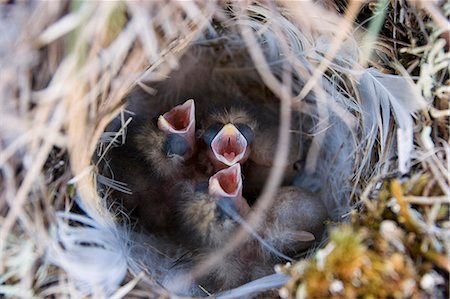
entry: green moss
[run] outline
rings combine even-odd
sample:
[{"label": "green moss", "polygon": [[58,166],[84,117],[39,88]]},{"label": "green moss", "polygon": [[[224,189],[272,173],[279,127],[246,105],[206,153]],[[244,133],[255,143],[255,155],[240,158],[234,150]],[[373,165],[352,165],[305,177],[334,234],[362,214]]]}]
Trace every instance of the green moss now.
[{"label": "green moss", "polygon": [[[419,222],[407,200],[404,190],[410,190],[410,194],[421,195],[425,187],[424,176],[420,176],[411,181],[407,181],[400,185],[397,181],[385,182],[377,194],[378,198],[372,201],[372,210],[367,209],[359,213],[353,213],[351,224],[342,224],[331,231],[329,243],[324,248],[319,250],[311,259],[302,261],[286,270],[294,278],[285,288],[292,297],[304,298],[420,298],[428,294],[420,288],[421,277],[433,269],[450,267],[448,258],[432,248],[430,236],[422,232],[418,226]],[[442,205],[438,213],[448,213],[448,205]],[[392,208],[392,202],[398,205],[397,209]]]}]

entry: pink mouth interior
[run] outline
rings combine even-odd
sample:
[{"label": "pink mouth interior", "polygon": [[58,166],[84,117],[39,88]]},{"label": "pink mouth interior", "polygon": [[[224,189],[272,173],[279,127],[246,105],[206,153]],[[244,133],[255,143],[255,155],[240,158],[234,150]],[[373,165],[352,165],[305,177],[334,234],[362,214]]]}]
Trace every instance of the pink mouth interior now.
[{"label": "pink mouth interior", "polygon": [[245,147],[241,144],[243,143],[238,142],[237,137],[236,135],[229,135],[227,136],[223,136],[222,138],[217,146],[217,153],[223,156],[228,160],[231,161],[238,155],[242,153],[245,149]]},{"label": "pink mouth interior", "polygon": [[164,117],[167,121],[174,129],[179,131],[183,130],[187,128],[190,122],[190,107],[177,107],[163,115]]},{"label": "pink mouth interior", "polygon": [[231,194],[235,193],[239,186],[239,183],[238,178],[235,171],[231,171],[233,172],[224,172],[218,173],[216,178],[217,178],[221,187],[226,193]]}]

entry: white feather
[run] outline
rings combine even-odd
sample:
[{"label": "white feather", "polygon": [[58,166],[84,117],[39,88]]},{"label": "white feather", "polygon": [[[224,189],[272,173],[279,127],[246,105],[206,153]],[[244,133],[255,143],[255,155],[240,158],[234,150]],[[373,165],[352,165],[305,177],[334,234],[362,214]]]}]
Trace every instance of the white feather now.
[{"label": "white feather", "polygon": [[[378,130],[380,138],[380,142],[381,150],[384,151],[386,144],[386,137],[389,132],[390,116],[391,111],[395,118],[397,128],[397,144],[398,166],[399,170],[403,173],[408,172],[413,146],[413,123],[412,114],[419,109],[426,107],[426,102],[417,90],[413,84],[404,77],[383,74],[372,67],[364,71],[359,81],[358,89],[360,93],[363,107],[363,116],[366,136],[368,137],[368,149],[372,149],[376,140],[371,136]],[[369,159],[369,154],[366,159]]]},{"label": "white feather", "polygon": [[[65,270],[69,277],[73,279],[80,292],[87,295],[100,292],[107,296],[116,290],[124,278],[127,272],[127,250],[124,236],[112,221],[105,221],[105,218],[100,221],[96,221],[96,213],[92,213],[95,217],[89,217],[89,210],[86,210],[88,216],[81,215],[68,212],[61,212],[56,215],[57,219],[56,224],[52,227],[48,252],[49,261]],[[77,202],[82,202],[78,198]]]}]

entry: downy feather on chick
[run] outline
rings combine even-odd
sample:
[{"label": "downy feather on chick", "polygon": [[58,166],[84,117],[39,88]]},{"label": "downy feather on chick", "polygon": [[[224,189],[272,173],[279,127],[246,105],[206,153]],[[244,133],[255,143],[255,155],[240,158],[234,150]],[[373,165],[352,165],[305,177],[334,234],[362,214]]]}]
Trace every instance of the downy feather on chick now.
[{"label": "downy feather on chick", "polygon": [[240,164],[235,164],[232,166],[219,171],[208,179],[208,181],[202,180],[198,181],[190,180],[185,180],[179,184],[179,193],[177,197],[177,211],[179,214],[181,238],[187,246],[215,248],[224,242],[235,230],[237,226],[234,220],[225,213],[224,208],[231,209],[243,217],[247,214],[250,209],[247,202],[242,196],[242,187],[243,187]]}]

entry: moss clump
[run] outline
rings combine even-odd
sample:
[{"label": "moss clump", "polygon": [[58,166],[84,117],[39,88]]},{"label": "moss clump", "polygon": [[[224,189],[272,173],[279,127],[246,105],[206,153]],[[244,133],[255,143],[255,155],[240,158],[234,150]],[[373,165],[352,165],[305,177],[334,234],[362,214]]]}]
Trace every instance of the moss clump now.
[{"label": "moss clump", "polygon": [[368,230],[362,229],[358,231],[346,225],[336,229],[331,233],[330,242],[325,248],[319,251],[312,260],[302,262],[292,267],[290,272],[295,278],[288,287],[292,289],[291,295],[300,298],[355,298],[359,297],[370,298],[384,298],[388,297],[403,298],[419,293],[415,279],[416,275],[412,261],[409,257],[396,252],[384,255],[370,248],[368,236]]},{"label": "moss clump", "polygon": [[[448,290],[445,289],[444,282],[449,269],[449,261],[442,248],[437,248],[434,241],[439,234],[432,234],[423,221],[417,207],[411,204],[411,197],[404,195],[405,190],[409,190],[415,194],[422,194],[415,183],[423,181],[420,176],[402,185],[397,181],[386,182],[377,193],[378,199],[370,202],[370,208],[358,213],[354,212],[351,223],[334,228],[330,234],[330,242],[310,259],[284,268],[293,278],[280,293],[285,297],[306,298],[421,298],[425,295],[437,297],[445,297]],[[437,218],[442,217],[445,213],[439,212]],[[436,223],[440,223],[438,218]]]}]

